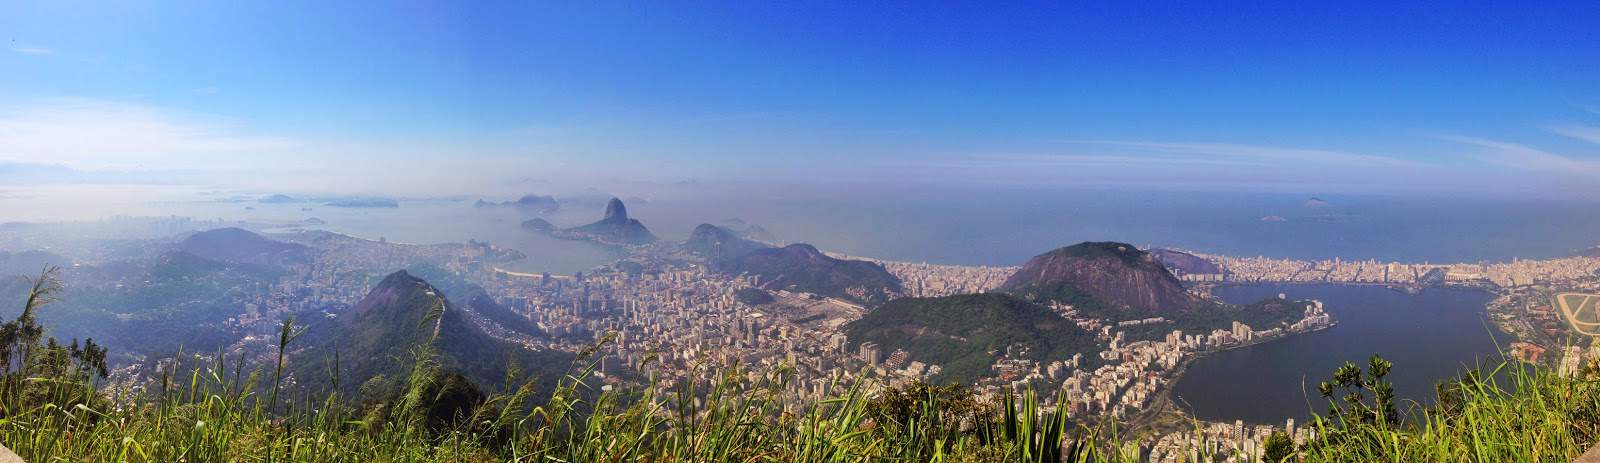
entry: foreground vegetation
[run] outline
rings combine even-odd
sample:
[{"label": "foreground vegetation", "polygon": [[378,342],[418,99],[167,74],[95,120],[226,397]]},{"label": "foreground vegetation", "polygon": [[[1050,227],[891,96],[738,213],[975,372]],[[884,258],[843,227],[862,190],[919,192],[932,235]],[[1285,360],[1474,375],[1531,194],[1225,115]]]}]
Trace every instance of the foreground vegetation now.
[{"label": "foreground vegetation", "polygon": [[[1120,435],[1114,425],[1077,425],[1042,405],[1033,390],[984,401],[957,387],[920,384],[869,393],[864,387],[849,388],[831,399],[797,408],[783,401],[784,371],[753,375],[729,368],[714,381],[681,383],[664,395],[599,391],[588,384],[593,364],[580,363],[550,391],[538,391],[528,384],[506,384],[502,393],[484,394],[460,376],[441,369],[429,351],[421,350],[403,390],[385,399],[351,405],[335,393],[315,398],[281,388],[282,363],[252,367],[219,355],[208,358],[181,355],[145,390],[111,395],[96,387],[105,375],[103,349],[56,344],[31,318],[55,293],[47,275],[36,282],[22,317],[0,327],[4,371],[0,373],[0,441],[29,461],[262,461],[767,462],[1027,461],[1136,462],[1139,436]],[[1311,424],[1318,436],[1300,446],[1280,435],[1267,445],[1270,461],[1367,462],[1375,461],[1568,462],[1600,436],[1600,393],[1590,375],[1563,379],[1544,369],[1504,366],[1442,385],[1437,406],[1400,411],[1384,378],[1392,366],[1375,356],[1363,368],[1352,364],[1340,369],[1319,390],[1330,402],[1329,412]],[[285,323],[277,347],[287,349],[297,332],[292,321]]]}]

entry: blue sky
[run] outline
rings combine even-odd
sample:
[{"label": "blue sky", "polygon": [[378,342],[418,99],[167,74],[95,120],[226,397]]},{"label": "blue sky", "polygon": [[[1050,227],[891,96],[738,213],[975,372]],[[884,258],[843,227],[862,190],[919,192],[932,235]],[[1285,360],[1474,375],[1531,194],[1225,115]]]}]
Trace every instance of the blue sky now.
[{"label": "blue sky", "polygon": [[[68,168],[250,188],[408,192],[421,182],[457,194],[526,177],[575,187],[585,183],[701,181],[888,184],[1053,185],[1366,193],[1600,196],[1600,4],[1341,3],[1313,7],[1296,2],[1244,3],[964,4],[688,2],[439,3],[223,2],[95,3],[64,1],[0,5],[0,162],[63,165]],[[371,179],[374,162],[392,163],[400,173]]]}]

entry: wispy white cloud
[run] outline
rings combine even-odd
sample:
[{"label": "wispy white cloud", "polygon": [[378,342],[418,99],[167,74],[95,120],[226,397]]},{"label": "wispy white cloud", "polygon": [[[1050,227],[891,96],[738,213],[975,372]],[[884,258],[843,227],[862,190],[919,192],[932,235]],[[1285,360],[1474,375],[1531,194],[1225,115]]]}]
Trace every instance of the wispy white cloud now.
[{"label": "wispy white cloud", "polygon": [[52,48],[36,45],[17,44],[10,47],[12,51],[23,54],[32,55],[53,55],[56,51]]},{"label": "wispy white cloud", "polygon": [[1245,144],[1110,140],[1057,140],[1057,148],[1040,147],[1034,152],[947,153],[919,161],[913,166],[922,177],[985,180],[1021,184],[1080,185],[1208,191],[1341,192],[1386,193],[1468,191],[1481,186],[1482,176],[1452,164],[1440,164],[1348,151]]},{"label": "wispy white cloud", "polygon": [[1336,164],[1362,167],[1419,167],[1427,164],[1411,160],[1376,155],[1329,150],[1226,143],[1189,143],[1105,140],[1067,140],[1062,143],[1090,146],[1098,146],[1140,152],[1172,155],[1203,156],[1213,159],[1225,159],[1237,161],[1252,160],[1263,163]]},{"label": "wispy white cloud", "polygon": [[1567,125],[1548,128],[1550,132],[1596,144],[1600,144],[1600,126],[1576,125]]},{"label": "wispy white cloud", "polygon": [[1600,162],[1561,155],[1521,144],[1475,137],[1451,135],[1439,135],[1437,138],[1482,148],[1481,159],[1502,166],[1520,170],[1591,177],[1600,177]]},{"label": "wispy white cloud", "polygon": [[0,109],[0,160],[17,162],[58,164],[78,169],[143,169],[204,168],[237,164],[244,157],[259,157],[282,151],[295,143],[290,139],[243,134],[237,125],[223,119],[144,105],[82,99],[59,99]]},{"label": "wispy white cloud", "polygon": [[1035,166],[1073,167],[1078,166],[1129,167],[1150,167],[1169,166],[1173,167],[1214,166],[1246,167],[1264,165],[1261,162],[1247,159],[1230,159],[1189,156],[1158,156],[1114,154],[1052,153],[1006,153],[1004,154],[987,154],[978,159],[968,159],[949,164],[953,166],[1009,165],[1020,167]]},{"label": "wispy white cloud", "polygon": [[574,182],[592,180],[617,169],[607,166],[561,166],[564,153],[552,148],[529,148],[526,137],[516,136],[502,140],[490,135],[464,137],[411,134],[381,138],[329,137],[269,134],[230,118],[144,104],[88,99],[48,99],[12,106],[0,105],[0,164],[39,166],[26,172],[31,179],[50,173],[52,182],[69,183],[76,181],[143,183],[154,182],[268,190],[399,195],[483,193],[488,178],[508,175],[571,177]]}]

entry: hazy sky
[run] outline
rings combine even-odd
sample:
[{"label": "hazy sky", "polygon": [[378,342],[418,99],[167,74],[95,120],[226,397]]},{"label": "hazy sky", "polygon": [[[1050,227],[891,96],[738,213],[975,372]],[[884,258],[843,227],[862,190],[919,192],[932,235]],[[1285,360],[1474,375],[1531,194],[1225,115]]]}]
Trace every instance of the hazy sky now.
[{"label": "hazy sky", "polygon": [[335,2],[0,2],[0,164],[0,175],[94,182],[147,181],[264,190],[408,194],[504,192],[619,182],[708,182],[858,184],[1077,185],[1149,188],[1600,197],[1600,2],[1361,4],[1309,7],[1296,2],[1061,5],[1053,4],[898,5],[891,2],[515,2],[498,6],[480,2],[339,4]]}]

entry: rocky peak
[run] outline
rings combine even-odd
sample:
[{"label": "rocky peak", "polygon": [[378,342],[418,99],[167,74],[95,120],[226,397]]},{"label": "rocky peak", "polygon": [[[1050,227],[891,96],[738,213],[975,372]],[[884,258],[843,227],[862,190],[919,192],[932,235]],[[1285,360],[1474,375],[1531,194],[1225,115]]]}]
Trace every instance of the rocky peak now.
[{"label": "rocky peak", "polygon": [[1114,306],[1151,312],[1187,311],[1201,306],[1200,298],[1187,292],[1178,280],[1153,256],[1129,244],[1112,242],[1086,242],[1055,250],[1032,258],[1002,285],[1002,289],[1017,294],[1042,299],[1055,299],[1071,293],[1082,293]]},{"label": "rocky peak", "polygon": [[625,206],[620,199],[613,197],[607,204],[602,221],[626,221],[628,218]]}]

